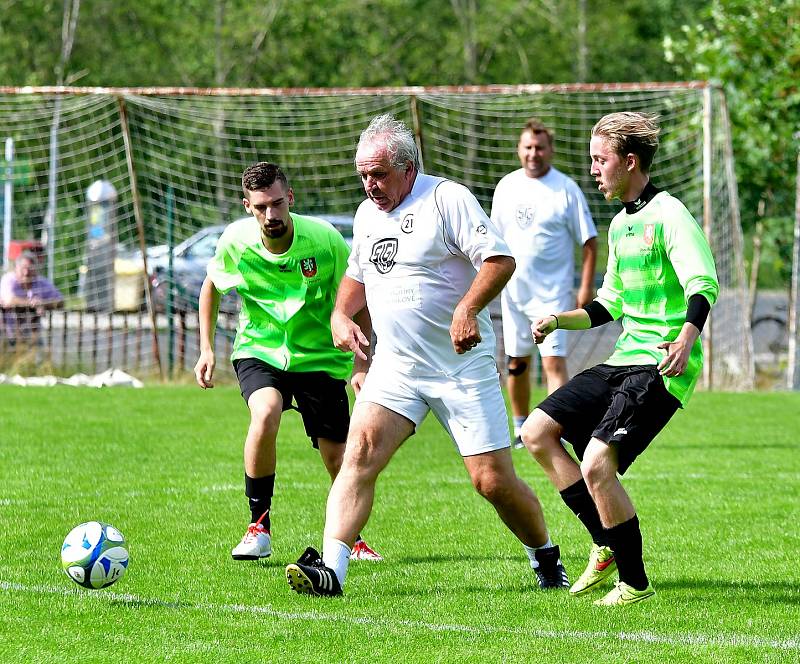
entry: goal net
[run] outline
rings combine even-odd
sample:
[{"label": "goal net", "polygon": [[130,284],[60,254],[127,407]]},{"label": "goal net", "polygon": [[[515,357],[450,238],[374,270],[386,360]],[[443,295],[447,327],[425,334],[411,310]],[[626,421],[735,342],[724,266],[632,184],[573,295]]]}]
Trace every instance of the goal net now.
[{"label": "goal net", "polygon": [[[495,86],[463,89],[427,88],[332,90],[0,89],[0,142],[10,138],[13,155],[3,161],[4,222],[6,257],[31,243],[41,242],[41,270],[64,293],[65,307],[41,316],[41,337],[24,358],[16,344],[0,343],[4,368],[36,355],[36,369],[99,371],[114,366],[140,375],[157,374],[175,376],[190,369],[197,355],[196,294],[208,241],[192,256],[181,243],[193,241],[201,230],[242,217],[240,178],[243,168],[258,160],[276,161],[286,168],[296,199],[295,210],[307,214],[351,216],[364,195],[352,163],[357,137],[373,116],[389,112],[410,124],[419,140],[425,171],[457,180],[471,188],[488,213],[495,184],[518,165],[515,149],[519,131],[528,117],[537,116],[554,129],[556,136],[555,166],[576,180],[586,194],[604,246],[606,228],[620,205],[603,201],[588,173],[589,128],[604,114],[620,109],[658,113],[662,128],[661,146],[652,169],[655,182],[681,199],[704,227],[712,244],[722,289],[705,337],[707,357],[706,387],[749,390],[754,383],[742,248],[726,110],[721,90],[696,83],[545,86]],[[611,350],[618,326],[573,334],[568,361],[571,373],[605,358]],[[236,316],[222,317],[217,341],[221,355],[228,353]],[[148,276],[142,267],[140,247],[147,246]],[[145,296],[148,280],[157,286],[151,301]],[[605,249],[597,269],[602,274]]]}]

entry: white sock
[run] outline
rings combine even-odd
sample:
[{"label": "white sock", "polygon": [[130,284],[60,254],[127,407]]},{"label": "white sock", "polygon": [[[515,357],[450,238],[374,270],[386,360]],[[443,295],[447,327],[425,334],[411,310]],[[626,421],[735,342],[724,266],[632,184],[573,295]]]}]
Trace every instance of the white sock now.
[{"label": "white sock", "polygon": [[341,587],[343,588],[350,560],[351,550],[344,542],[334,538],[323,538],[323,546],[322,559],[324,564],[333,570],[336,575]]},{"label": "white sock", "polygon": [[515,437],[521,435],[521,429],[523,425],[527,418],[527,416],[513,416],[512,421],[513,419],[514,433]]},{"label": "white sock", "polygon": [[[554,546],[548,534],[548,539],[543,545],[536,547],[530,547],[523,544],[526,553],[529,559],[531,567],[534,569],[538,568],[539,563],[535,556],[535,552],[540,549],[544,549],[553,547]],[[559,558],[559,563],[561,562]]]}]

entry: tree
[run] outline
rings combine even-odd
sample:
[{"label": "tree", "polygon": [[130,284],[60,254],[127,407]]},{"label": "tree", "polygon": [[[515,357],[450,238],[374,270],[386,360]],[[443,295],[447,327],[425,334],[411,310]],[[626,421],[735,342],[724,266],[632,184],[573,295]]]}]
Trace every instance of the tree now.
[{"label": "tree", "polygon": [[677,71],[692,76],[719,80],[725,89],[730,111],[743,226],[750,230],[760,221],[765,231],[763,261],[777,265],[779,278],[787,284],[791,267],[792,222],[794,195],[795,166],[798,148],[796,133],[800,127],[800,81],[797,74],[800,69],[800,0],[777,0],[767,3],[754,3],[747,0],[713,0],[701,23],[684,26],[680,32],[667,37],[665,43],[668,59],[676,64]]}]

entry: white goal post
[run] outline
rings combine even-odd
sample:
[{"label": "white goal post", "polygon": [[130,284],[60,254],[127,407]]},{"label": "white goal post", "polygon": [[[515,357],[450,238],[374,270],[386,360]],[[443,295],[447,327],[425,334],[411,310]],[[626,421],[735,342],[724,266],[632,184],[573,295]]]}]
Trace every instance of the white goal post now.
[{"label": "white goal post", "polygon": [[[584,190],[604,243],[607,226],[619,206],[600,197],[588,172],[589,129],[603,114],[623,109],[658,113],[662,128],[661,145],[652,168],[654,182],[680,198],[704,227],[713,247],[722,289],[704,336],[708,362],[703,384],[713,389],[752,389],[754,376],[743,251],[727,111],[722,90],[703,82],[674,83],[544,85],[361,89],[0,88],[0,141],[14,140],[14,163],[3,162],[0,177],[12,182],[13,195],[10,224],[14,240],[41,240],[43,230],[50,228],[43,250],[52,268],[50,276],[65,295],[67,312],[49,317],[51,342],[44,351],[55,366],[100,370],[113,366],[143,373],[180,371],[193,364],[197,346],[191,313],[183,322],[191,331],[183,339],[163,312],[127,315],[137,317],[137,334],[122,329],[120,290],[136,290],[125,306],[134,309],[144,302],[144,278],[130,277],[120,266],[126,248],[178,243],[205,227],[242,217],[240,179],[243,168],[257,160],[273,160],[285,167],[296,195],[296,210],[311,214],[351,214],[364,196],[352,162],[359,134],[375,114],[389,112],[406,121],[418,137],[425,171],[467,184],[488,212],[494,187],[501,177],[518,166],[515,143],[527,118],[537,116],[555,130],[555,166],[576,180]],[[110,182],[116,192],[115,221],[116,273],[104,281],[115,294],[86,320],[75,317],[86,302],[87,247],[90,231],[87,188],[98,179]],[[610,350],[608,340],[577,333],[570,371],[599,360]],[[72,330],[79,324],[87,340],[76,344]],[[52,150],[56,150],[55,178],[50,177]],[[79,346],[92,346],[91,361]]]}]

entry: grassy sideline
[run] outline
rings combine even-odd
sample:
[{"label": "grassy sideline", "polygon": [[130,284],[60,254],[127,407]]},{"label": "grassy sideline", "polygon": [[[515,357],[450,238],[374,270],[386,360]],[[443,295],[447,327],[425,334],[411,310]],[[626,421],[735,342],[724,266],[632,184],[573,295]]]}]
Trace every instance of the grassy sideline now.
[{"label": "grassy sideline", "polygon": [[[288,590],[282,571],[308,545],[320,545],[328,478],[295,413],[287,413],[279,443],[276,497],[273,506],[274,556],[264,563],[232,562],[229,552],[246,526],[246,505],[242,493],[241,446],[248,417],[235,387],[223,387],[204,393],[191,386],[109,390],[81,388],[20,388],[0,386],[0,662],[346,662],[496,662],[793,662],[800,661],[800,496],[800,393],[697,394],[623,480],[640,510],[649,572],[658,593],[655,599],[625,610],[593,608],[590,599],[537,591],[519,545],[471,488],[462,464],[433,417],[402,448],[379,481],[375,509],[364,535],[387,558],[383,564],[353,563],[343,599],[300,598]],[[64,536],[76,524],[93,518],[113,523],[127,536],[132,554],[129,572],[115,587],[86,592],[60,572],[59,549]],[[525,451],[513,451],[519,473],[535,488],[572,579],[581,572],[588,549],[588,538]]]}]

